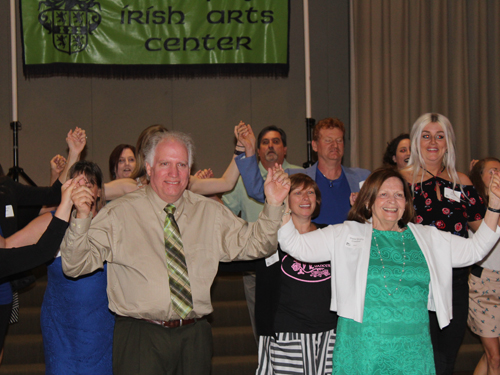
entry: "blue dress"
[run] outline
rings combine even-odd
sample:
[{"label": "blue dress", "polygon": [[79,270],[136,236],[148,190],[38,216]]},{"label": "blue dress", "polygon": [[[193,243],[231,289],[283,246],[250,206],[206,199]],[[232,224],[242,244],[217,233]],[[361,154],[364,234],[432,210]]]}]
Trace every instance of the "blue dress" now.
[{"label": "blue dress", "polygon": [[102,269],[76,279],[65,276],[62,271],[61,258],[58,257],[48,265],[48,282],[42,305],[41,322],[46,368],[46,374],[68,375],[77,374],[101,375],[112,374],[112,347],[115,316],[108,308],[108,301],[106,292],[107,280],[107,265]]}]

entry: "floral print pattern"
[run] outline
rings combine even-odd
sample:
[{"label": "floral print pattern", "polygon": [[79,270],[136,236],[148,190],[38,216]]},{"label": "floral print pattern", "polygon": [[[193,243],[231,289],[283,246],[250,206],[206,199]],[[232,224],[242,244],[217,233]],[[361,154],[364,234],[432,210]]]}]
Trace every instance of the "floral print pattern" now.
[{"label": "floral print pattern", "polygon": [[[445,187],[456,191],[460,191],[460,184],[453,189],[453,182],[438,177],[434,177],[430,179],[414,185],[414,207],[417,212],[415,223],[434,226],[439,229],[457,235],[468,238],[468,228],[467,221],[473,221],[482,220],[485,212],[485,207],[475,188],[471,185],[461,185],[465,194],[461,194],[460,202],[455,201],[445,197]],[[440,198],[438,200],[438,188]]]}]

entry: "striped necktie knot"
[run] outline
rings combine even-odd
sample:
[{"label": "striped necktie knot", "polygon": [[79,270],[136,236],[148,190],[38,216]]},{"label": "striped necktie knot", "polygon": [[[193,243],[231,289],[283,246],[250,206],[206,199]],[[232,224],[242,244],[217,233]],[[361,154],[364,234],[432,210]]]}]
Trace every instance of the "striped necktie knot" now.
[{"label": "striped necktie knot", "polygon": [[175,205],[171,204],[167,204],[167,206],[165,206],[164,210],[167,214],[168,215],[174,215],[176,210],[176,209]]}]

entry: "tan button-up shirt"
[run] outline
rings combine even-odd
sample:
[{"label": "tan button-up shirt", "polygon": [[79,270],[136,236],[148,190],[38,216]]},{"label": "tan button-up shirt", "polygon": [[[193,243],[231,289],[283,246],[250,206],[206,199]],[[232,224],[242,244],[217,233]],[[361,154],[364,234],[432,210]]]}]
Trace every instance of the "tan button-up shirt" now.
[{"label": "tan button-up shirt", "polygon": [[[63,269],[66,275],[76,277],[103,267],[103,262],[108,261],[108,283],[107,290],[110,309],[118,315],[145,319],[168,320],[180,319],[171,307],[163,230],[166,214],[164,210],[166,203],[148,186],[112,202],[103,208],[95,218],[78,219],[73,216],[61,247]],[[174,203],[176,207],[175,217],[181,232],[193,299],[193,310],[186,318],[201,317],[212,312],[210,289],[217,271],[219,261],[246,260],[267,256],[277,248],[277,234],[284,208],[266,204],[256,223],[248,223],[237,217],[227,208],[221,204],[186,190],[180,199]]]}]

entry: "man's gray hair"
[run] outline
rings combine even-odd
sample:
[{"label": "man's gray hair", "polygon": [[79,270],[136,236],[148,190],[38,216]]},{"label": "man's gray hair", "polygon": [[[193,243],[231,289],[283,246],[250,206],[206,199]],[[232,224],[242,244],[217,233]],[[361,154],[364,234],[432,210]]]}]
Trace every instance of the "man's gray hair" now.
[{"label": "man's gray hair", "polygon": [[170,131],[166,132],[161,132],[156,134],[150,138],[144,149],[145,160],[152,168],[156,149],[158,144],[165,140],[172,140],[177,141],[181,143],[186,147],[188,154],[188,162],[190,169],[192,165],[194,157],[194,143],[192,138],[188,134],[180,132],[174,131]]}]

